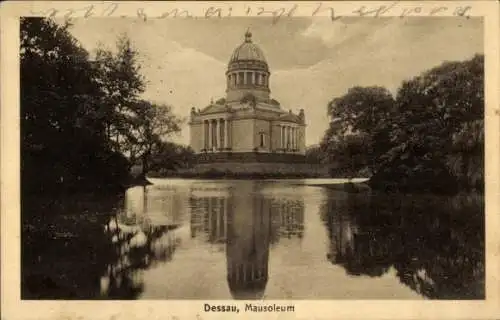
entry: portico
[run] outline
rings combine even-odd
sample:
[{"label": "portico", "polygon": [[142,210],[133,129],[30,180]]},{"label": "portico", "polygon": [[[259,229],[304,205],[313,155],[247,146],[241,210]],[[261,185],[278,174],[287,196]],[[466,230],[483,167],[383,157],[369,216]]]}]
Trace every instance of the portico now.
[{"label": "portico", "polygon": [[222,151],[226,151],[230,149],[230,136],[229,121],[228,117],[216,117],[216,118],[203,119],[203,137],[202,135],[204,149],[208,152]]}]

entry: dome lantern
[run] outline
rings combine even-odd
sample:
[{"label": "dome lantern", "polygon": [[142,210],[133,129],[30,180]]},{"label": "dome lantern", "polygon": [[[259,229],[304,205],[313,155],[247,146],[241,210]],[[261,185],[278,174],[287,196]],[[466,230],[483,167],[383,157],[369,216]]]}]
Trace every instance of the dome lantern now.
[{"label": "dome lantern", "polygon": [[226,74],[227,80],[226,101],[239,101],[246,95],[251,94],[261,101],[265,101],[269,100],[269,80],[270,74],[268,65],[263,52],[260,47],[253,42],[252,38],[252,34],[248,28],[244,35],[244,42],[234,49],[229,62]]},{"label": "dome lantern", "polygon": [[245,42],[250,43],[248,42],[252,42],[252,38],[251,40],[252,34],[249,29],[248,29],[246,33],[245,34]]}]

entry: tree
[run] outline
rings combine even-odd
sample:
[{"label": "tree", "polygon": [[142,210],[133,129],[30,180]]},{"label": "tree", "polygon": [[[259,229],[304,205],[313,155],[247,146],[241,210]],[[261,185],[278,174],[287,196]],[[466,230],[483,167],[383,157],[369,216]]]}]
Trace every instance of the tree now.
[{"label": "tree", "polygon": [[316,164],[323,163],[325,159],[325,155],[324,155],[323,151],[319,145],[315,145],[307,148],[305,155],[307,164],[308,163],[312,163]]},{"label": "tree", "polygon": [[[470,60],[462,62],[447,62],[422,74],[409,81],[403,83],[397,94],[397,108],[392,117],[393,121],[390,138],[392,147],[383,155],[380,165],[387,174],[395,170],[390,169],[398,167],[398,176],[415,176],[417,172],[426,171],[432,178],[432,171],[439,172],[450,171],[449,164],[445,162],[449,156],[457,152],[457,148],[462,148],[460,158],[471,156],[482,158],[482,151],[481,147],[483,143],[481,132],[483,131],[484,92],[484,57],[478,55]],[[448,177],[446,184],[451,185],[457,184],[454,177]],[[476,146],[474,153],[467,149],[469,144]],[[481,164],[478,170],[484,170]],[[400,168],[405,165],[407,169]],[[469,163],[469,159],[463,163]],[[439,182],[445,182],[441,178]],[[453,173],[446,174],[442,177]]]},{"label": "tree", "polygon": [[134,120],[135,112],[134,108],[140,96],[144,91],[146,82],[144,77],[140,73],[141,67],[138,60],[139,53],[133,47],[130,40],[126,34],[122,34],[118,39],[116,43],[116,54],[101,47],[96,50],[96,63],[99,73],[99,80],[105,94],[101,102],[106,123],[106,131],[108,138],[112,143],[114,150],[124,153],[129,153],[132,151],[127,149],[131,144],[126,142],[129,138],[129,134],[134,124]]},{"label": "tree", "polygon": [[[322,139],[321,147],[327,155],[330,162],[337,158],[349,164],[352,150],[359,150],[359,143],[363,144],[362,152],[358,156],[366,159],[357,159],[354,163],[366,163],[374,174],[371,179],[372,187],[392,185],[400,190],[413,191],[423,190],[434,191],[456,190],[457,178],[462,187],[481,187],[484,174],[483,156],[484,132],[483,114],[484,110],[484,56],[478,55],[467,61],[444,63],[408,81],[403,82],[394,100],[387,90],[379,87],[362,88],[356,87],[350,89],[346,95],[332,100],[328,106],[328,113],[331,118],[330,126]],[[359,137],[350,141],[343,138],[350,135]]]},{"label": "tree", "polygon": [[181,130],[180,125],[184,121],[173,114],[171,106],[160,104],[155,104],[144,100],[140,100],[132,106],[135,113],[133,130],[128,134],[126,150],[129,150],[129,158],[134,162],[140,159],[143,169],[143,175],[147,174],[153,153],[162,148],[164,139],[169,138],[172,134],[177,133]]},{"label": "tree", "polygon": [[[364,151],[356,156],[356,163],[365,163],[369,167],[371,171],[375,171],[377,164],[377,158],[381,156],[385,151],[388,145],[389,119],[395,103],[391,94],[387,89],[380,87],[353,87],[343,96],[334,99],[329,102],[327,109],[328,114],[331,120],[330,125],[323,138],[321,144],[330,159],[346,158],[345,153],[350,153],[349,149],[356,150],[360,148],[359,143],[364,143],[363,147]],[[351,159],[346,163],[352,163]],[[345,136],[350,136],[347,140]],[[362,156],[366,160],[361,160]]]},{"label": "tree", "polygon": [[176,170],[179,168],[188,168],[192,166],[192,161],[194,157],[194,151],[188,146],[178,144],[171,142],[164,141],[156,147],[151,157],[150,165],[150,169],[155,171],[172,170]]},{"label": "tree", "polygon": [[108,147],[100,102],[104,95],[95,69],[90,60],[88,54],[68,31],[69,24],[59,25],[50,20],[42,18],[21,18],[20,70],[21,90],[21,163],[22,186],[24,191],[45,192],[71,188],[115,186],[120,185],[126,177],[123,158]]}]

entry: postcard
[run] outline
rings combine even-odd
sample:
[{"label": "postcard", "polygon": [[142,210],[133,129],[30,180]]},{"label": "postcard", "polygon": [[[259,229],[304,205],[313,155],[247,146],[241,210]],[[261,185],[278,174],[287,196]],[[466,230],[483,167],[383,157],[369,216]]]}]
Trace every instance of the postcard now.
[{"label": "postcard", "polygon": [[364,2],[358,1],[322,2],[181,2],[69,2],[21,1],[2,4],[1,204],[2,208],[2,319],[373,319],[492,319],[500,316],[499,279],[500,120],[499,97],[499,3],[495,1]]}]

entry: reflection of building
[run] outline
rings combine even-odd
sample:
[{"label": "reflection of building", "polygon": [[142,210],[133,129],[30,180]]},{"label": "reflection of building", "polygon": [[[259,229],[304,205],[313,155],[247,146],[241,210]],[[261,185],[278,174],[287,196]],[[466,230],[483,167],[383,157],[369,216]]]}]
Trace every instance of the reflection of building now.
[{"label": "reflection of building", "polygon": [[304,204],[303,200],[275,199],[273,202],[273,210],[277,219],[275,221],[278,225],[279,235],[285,237],[290,238],[294,236],[301,238],[303,237],[304,227]]},{"label": "reflection of building", "polygon": [[218,162],[231,163],[240,163],[230,168],[236,170],[241,169],[242,163],[250,163],[269,162],[280,163],[303,162],[305,151],[305,117],[303,108],[297,115],[290,110],[284,110],[276,100],[270,98],[269,80],[270,72],[267,62],[262,51],[252,40],[252,34],[248,31],[245,35],[245,41],[235,49],[231,57],[226,74],[227,82],[226,97],[200,110],[192,109],[190,123],[190,145],[198,156],[200,162],[207,164]]},{"label": "reflection of building", "polygon": [[262,297],[268,280],[268,266],[269,250],[271,231],[271,201],[260,194],[254,191],[255,185],[249,185],[245,191],[238,188],[237,193],[232,199],[232,205],[229,211],[230,216],[228,228],[228,240],[226,248],[227,270],[227,278],[230,290],[234,298],[239,299],[257,299]]},{"label": "reflection of building", "polygon": [[193,188],[191,191],[190,205],[191,211],[191,237],[194,238],[200,236],[202,232],[209,243],[225,243],[227,236],[227,223],[228,219],[227,214],[230,197],[229,196],[229,190],[226,188]]},{"label": "reflection of building", "polygon": [[191,237],[196,238],[201,238],[210,243],[215,244],[226,243],[227,275],[228,284],[232,295],[237,299],[253,299],[262,297],[268,278],[268,264],[270,243],[277,240],[281,236],[290,237],[294,236],[301,237],[303,232],[304,206],[303,201],[266,197],[255,183],[239,182],[232,185],[212,187],[202,186],[192,189],[190,202],[191,212]]}]

